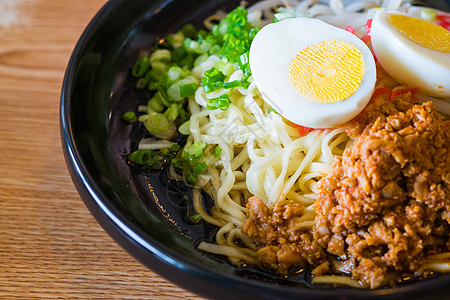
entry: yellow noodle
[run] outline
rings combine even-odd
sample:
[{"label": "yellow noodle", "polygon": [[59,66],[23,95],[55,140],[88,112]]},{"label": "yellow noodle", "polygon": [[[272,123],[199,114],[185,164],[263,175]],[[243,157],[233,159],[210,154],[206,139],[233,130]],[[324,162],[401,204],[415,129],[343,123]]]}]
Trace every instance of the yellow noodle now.
[{"label": "yellow noodle", "polygon": [[257,262],[256,256],[252,256],[245,252],[240,249],[234,247],[214,244],[205,242],[201,242],[198,247],[199,250],[201,250],[212,253],[222,255],[229,256],[240,259],[249,263],[256,264]]},{"label": "yellow noodle", "polygon": [[193,193],[193,203],[195,211],[201,215],[202,219],[209,223],[220,227],[221,226],[223,225],[223,221],[222,221],[207,214],[203,207],[201,198],[200,190],[196,189],[194,189],[192,193]]},{"label": "yellow noodle", "polygon": [[436,262],[432,263],[427,263],[421,266],[417,273],[422,275],[425,270],[439,272],[443,273],[446,272],[450,272],[450,262]]},{"label": "yellow noodle", "polygon": [[356,288],[364,288],[364,286],[357,281],[347,276],[331,275],[323,275],[321,276],[314,276],[312,279],[312,283],[315,284],[329,284],[344,285]]},{"label": "yellow noodle", "polygon": [[426,257],[426,260],[441,260],[450,259],[450,252],[445,252],[443,253],[437,254]]},{"label": "yellow noodle", "polygon": [[294,231],[296,231],[306,229],[311,229],[314,224],[314,220],[310,221],[305,221],[297,223],[292,227]]}]

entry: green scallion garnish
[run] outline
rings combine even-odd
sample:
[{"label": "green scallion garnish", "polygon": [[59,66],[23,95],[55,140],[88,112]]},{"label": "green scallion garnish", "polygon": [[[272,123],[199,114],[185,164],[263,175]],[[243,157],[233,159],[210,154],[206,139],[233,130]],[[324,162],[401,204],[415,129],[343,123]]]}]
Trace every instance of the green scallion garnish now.
[{"label": "green scallion garnish", "polygon": [[138,77],[140,77],[146,74],[146,73],[150,67],[150,60],[148,56],[142,56],[135,64],[133,67],[132,72],[133,76]]},{"label": "green scallion garnish", "polygon": [[201,215],[197,213],[193,215],[188,215],[189,218],[191,222],[195,223],[195,224],[200,222],[202,219]]},{"label": "green scallion garnish", "polygon": [[222,154],[222,148],[218,146],[215,147],[214,156],[216,157],[220,157]]},{"label": "green scallion garnish", "polygon": [[194,83],[186,83],[188,84],[181,85],[179,88],[181,97],[186,98],[191,96],[194,95],[195,91],[197,87],[198,86]]},{"label": "green scallion garnish", "polygon": [[136,114],[133,112],[129,111],[127,112],[123,115],[123,119],[128,122],[132,123],[137,121],[138,120]]}]

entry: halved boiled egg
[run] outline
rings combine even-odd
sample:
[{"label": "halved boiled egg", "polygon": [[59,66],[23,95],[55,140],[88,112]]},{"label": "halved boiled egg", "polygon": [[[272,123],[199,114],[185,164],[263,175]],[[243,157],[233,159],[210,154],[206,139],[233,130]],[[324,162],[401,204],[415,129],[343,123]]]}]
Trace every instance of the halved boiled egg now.
[{"label": "halved boiled egg", "polygon": [[255,82],[264,99],[268,103],[284,117],[292,122],[303,126],[315,128],[325,128],[337,126],[350,120],[363,110],[370,99],[374,89],[376,78],[376,69],[373,56],[366,44],[353,34],[316,19],[305,18],[301,17],[289,19],[267,25],[260,30],[253,41],[250,50],[250,68]]},{"label": "halved boiled egg", "polygon": [[378,11],[373,18],[371,30],[371,39],[374,52],[383,69],[398,82],[411,87],[420,87],[422,93],[432,96],[439,97],[450,97],[450,32],[442,27],[433,24],[424,20],[418,19],[395,12]]}]

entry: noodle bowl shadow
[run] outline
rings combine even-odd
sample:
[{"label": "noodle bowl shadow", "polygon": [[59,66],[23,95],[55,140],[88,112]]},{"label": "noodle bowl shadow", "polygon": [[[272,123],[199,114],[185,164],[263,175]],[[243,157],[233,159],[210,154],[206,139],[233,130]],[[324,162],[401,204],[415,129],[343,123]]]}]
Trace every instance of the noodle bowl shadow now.
[{"label": "noodle bowl shadow", "polygon": [[374,290],[361,290],[346,288],[309,287],[308,281],[301,278],[286,279],[252,268],[239,271],[220,257],[199,252],[195,246],[199,240],[211,238],[215,231],[213,226],[191,223],[187,217],[191,208],[183,196],[191,194],[188,187],[169,180],[166,172],[146,172],[128,164],[124,156],[135,148],[140,138],[138,125],[128,125],[121,120],[123,113],[136,108],[138,104],[145,103],[145,95],[136,92],[129,76],[130,68],[142,49],[151,49],[152,44],[164,36],[179,29],[185,23],[200,25],[202,20],[220,8],[228,11],[239,5],[239,1],[176,1],[118,0],[107,2],[87,27],[75,48],[67,68],[62,88],[61,105],[61,138],[68,168],[78,192],[88,208],[105,230],[124,248],[146,266],[182,287],[209,298],[226,299],[241,297],[248,299],[341,298],[399,298],[418,299],[424,296],[445,297],[450,281],[450,276],[442,275],[425,280],[402,284],[397,287]]}]

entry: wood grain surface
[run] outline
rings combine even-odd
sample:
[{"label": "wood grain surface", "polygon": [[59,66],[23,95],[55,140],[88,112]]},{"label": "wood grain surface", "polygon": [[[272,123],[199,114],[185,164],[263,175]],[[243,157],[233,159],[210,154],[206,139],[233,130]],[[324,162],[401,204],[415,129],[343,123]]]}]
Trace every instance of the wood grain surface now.
[{"label": "wood grain surface", "polygon": [[72,50],[86,25],[107,0],[0,0],[0,254],[0,299],[60,298],[149,299],[195,299],[199,298],[160,277],[139,263],[115,243],[95,221],[77,194],[66,168],[60,144],[58,113],[60,90],[65,69]]}]

